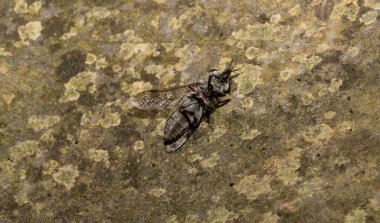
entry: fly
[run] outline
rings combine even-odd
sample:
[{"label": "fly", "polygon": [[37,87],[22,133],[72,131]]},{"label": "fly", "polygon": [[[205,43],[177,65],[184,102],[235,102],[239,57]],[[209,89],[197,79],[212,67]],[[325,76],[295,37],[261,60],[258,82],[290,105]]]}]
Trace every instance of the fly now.
[{"label": "fly", "polygon": [[239,74],[232,75],[232,73],[240,69],[232,69],[232,60],[228,67],[222,71],[213,69],[208,72],[208,78],[207,80],[173,88],[152,90],[139,93],[131,97],[130,101],[132,105],[138,108],[146,110],[158,110],[170,107],[177,107],[167,120],[164,130],[164,143],[167,152],[172,152],[178,150],[190,137],[199,126],[203,120],[211,115],[214,110],[228,103],[230,99],[221,100],[221,97],[223,97],[230,93],[230,87],[231,79],[239,75]]}]

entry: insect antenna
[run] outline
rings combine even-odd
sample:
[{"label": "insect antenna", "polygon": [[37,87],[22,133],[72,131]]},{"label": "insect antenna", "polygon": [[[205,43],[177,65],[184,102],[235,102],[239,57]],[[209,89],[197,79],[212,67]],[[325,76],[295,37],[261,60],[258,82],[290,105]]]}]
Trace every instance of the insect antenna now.
[{"label": "insect antenna", "polygon": [[227,66],[226,70],[231,70],[232,69],[233,59],[231,59],[231,60],[228,67]]},{"label": "insect antenna", "polygon": [[[244,72],[239,72],[241,73],[238,73],[234,75],[229,77],[229,79],[232,79],[238,76]],[[240,70],[240,69],[239,68],[239,70]]]},{"label": "insect antenna", "polygon": [[237,69],[231,70],[231,73],[237,71],[241,70],[243,68],[239,68]]}]

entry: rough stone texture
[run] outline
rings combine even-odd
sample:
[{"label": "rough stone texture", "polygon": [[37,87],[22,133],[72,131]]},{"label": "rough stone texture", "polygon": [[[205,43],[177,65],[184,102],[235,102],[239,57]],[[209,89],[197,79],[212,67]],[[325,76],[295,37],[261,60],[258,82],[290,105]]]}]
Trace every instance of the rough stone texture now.
[{"label": "rough stone texture", "polygon": [[[71,0],[2,0],[0,7],[0,222],[334,222],[363,223],[380,222],[380,42],[379,1],[375,0],[246,0],[241,1],[141,0],[129,1]],[[138,110],[127,103],[129,96],[143,90],[176,86],[204,78],[205,72],[212,68],[223,68],[231,58],[245,72],[234,82],[231,102],[214,113],[209,123],[204,123],[182,149],[172,154],[166,153],[162,144],[162,131],[170,110],[155,112]]]}]

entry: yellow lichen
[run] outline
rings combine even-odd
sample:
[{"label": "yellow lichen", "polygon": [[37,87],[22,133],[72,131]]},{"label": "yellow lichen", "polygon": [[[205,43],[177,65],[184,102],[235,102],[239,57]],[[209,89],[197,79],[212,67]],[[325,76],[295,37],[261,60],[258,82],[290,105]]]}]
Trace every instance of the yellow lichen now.
[{"label": "yellow lichen", "polygon": [[370,202],[370,206],[373,210],[378,211],[380,211],[380,192],[378,192],[369,200]]},{"label": "yellow lichen", "polygon": [[237,218],[237,215],[233,212],[231,212],[224,207],[218,207],[218,208],[207,211],[208,216],[206,222],[209,223],[224,223],[228,221],[232,221],[233,219]]},{"label": "yellow lichen", "polygon": [[109,154],[107,150],[103,150],[91,149],[88,152],[89,159],[90,159],[95,162],[103,162],[104,166],[107,168],[108,168],[110,164],[109,159]]},{"label": "yellow lichen", "polygon": [[76,27],[71,27],[68,33],[64,33],[61,37],[60,39],[62,40],[66,40],[77,35],[78,33],[78,28]]},{"label": "yellow lichen", "polygon": [[246,25],[245,29],[241,29],[237,31],[232,33],[232,35],[236,40],[245,41],[250,41],[254,42],[259,41],[279,41],[283,39],[283,37],[280,32],[281,32],[283,27],[279,26],[275,23],[263,23],[265,24]]},{"label": "yellow lichen", "polygon": [[15,0],[15,4],[14,11],[18,14],[23,14],[28,13],[28,4],[23,0]]},{"label": "yellow lichen", "polygon": [[301,100],[304,106],[305,105],[310,105],[315,99],[315,97],[310,93],[305,92],[302,96],[301,99]]},{"label": "yellow lichen", "polygon": [[180,48],[175,52],[175,56],[179,58],[179,62],[175,65],[175,69],[178,71],[184,71],[189,65],[192,61],[194,57],[196,57],[201,50],[198,46],[194,45],[186,45],[181,48]]},{"label": "yellow lichen", "polygon": [[166,218],[165,223],[179,223],[178,219],[177,221],[177,216],[175,215],[170,216],[167,220]]},{"label": "yellow lichen", "polygon": [[41,1],[37,1],[33,3],[29,6],[28,6],[27,2],[24,1],[26,0],[15,0],[15,4],[14,11],[18,14],[24,14],[28,13],[35,14],[40,10],[42,6],[42,2]]},{"label": "yellow lichen", "polygon": [[251,140],[260,135],[262,133],[256,129],[254,129],[243,133],[241,137],[244,140]]},{"label": "yellow lichen", "polygon": [[311,69],[322,61],[322,58],[318,57],[320,56],[311,55],[301,54],[292,58],[293,63],[294,62],[297,62],[305,66],[308,70],[312,70]]},{"label": "yellow lichen", "polygon": [[354,123],[350,121],[344,121],[340,123],[339,124],[337,130],[337,131],[344,132],[351,131],[354,127]]},{"label": "yellow lichen", "polygon": [[55,172],[56,172],[59,167],[59,163],[57,161],[53,160],[49,160],[49,161],[43,164],[43,169],[42,173],[46,176],[50,176]]},{"label": "yellow lichen", "polygon": [[238,67],[242,67],[242,74],[241,74],[233,80],[237,83],[237,89],[240,94],[248,94],[253,91],[256,87],[258,85],[263,84],[263,81],[261,77],[263,69],[260,67],[256,65],[248,64],[242,64],[242,65]]},{"label": "yellow lichen", "polygon": [[281,21],[282,17],[280,14],[274,14],[276,15],[272,15],[270,18],[270,22],[273,23],[277,23]]},{"label": "yellow lichen", "polygon": [[365,210],[360,209],[356,209],[354,210],[353,210],[348,214],[345,216],[344,223],[364,223],[366,222],[366,218],[367,214]]},{"label": "yellow lichen", "polygon": [[275,168],[275,173],[278,178],[282,180],[285,185],[290,186],[288,185],[293,185],[300,181],[300,178],[297,171],[300,167],[300,159],[302,150],[300,148],[296,148],[288,152],[288,153],[286,157],[282,158],[275,158],[273,161],[273,168]]},{"label": "yellow lichen", "polygon": [[76,101],[80,96],[80,94],[76,89],[72,88],[69,88],[65,90],[64,94],[60,100],[60,102]]},{"label": "yellow lichen", "polygon": [[97,58],[98,57],[94,54],[90,53],[88,53],[86,57],[86,59],[85,63],[90,65],[96,62]]},{"label": "yellow lichen", "polygon": [[254,57],[255,59],[260,50],[259,48],[252,46],[248,48],[245,53],[245,57],[250,60],[254,59]]},{"label": "yellow lichen", "polygon": [[122,68],[120,64],[116,64],[112,66],[112,70],[117,73],[118,71],[119,73],[122,69]]},{"label": "yellow lichen", "polygon": [[157,198],[162,196],[162,195],[166,193],[166,190],[163,188],[153,188],[155,189],[150,189],[148,192],[148,194],[153,195],[151,196],[157,197]]},{"label": "yellow lichen", "polygon": [[166,3],[167,0],[154,0],[155,2],[159,4],[163,4]]},{"label": "yellow lichen", "polygon": [[129,84],[125,82],[122,84],[122,88],[123,92],[128,93],[131,95],[132,95],[145,91],[150,90],[154,87],[148,82],[140,81],[138,81],[131,84]]},{"label": "yellow lichen", "polygon": [[152,56],[155,51],[156,53],[156,47],[154,44],[150,43],[135,43],[127,42],[129,43],[125,43],[121,44],[120,49],[120,53],[125,61],[131,58],[135,55],[137,55],[138,58],[142,60],[149,56]]},{"label": "yellow lichen", "polygon": [[11,162],[13,161],[5,160],[0,160],[0,186],[4,188],[11,185],[14,181],[18,180],[18,172],[15,163]]},{"label": "yellow lichen", "polygon": [[187,215],[185,219],[185,223],[200,223],[201,221],[198,215],[190,214],[191,215]]},{"label": "yellow lichen", "polygon": [[329,91],[332,93],[333,93],[337,92],[342,84],[342,80],[334,78],[333,78],[330,83],[330,87],[329,85],[328,90]]},{"label": "yellow lichen", "polygon": [[358,0],[342,0],[340,3],[336,4],[331,14],[330,15],[330,20],[334,21],[335,20],[339,20],[343,17],[341,16],[346,16],[350,21],[354,21],[356,20],[356,16],[359,11]]},{"label": "yellow lichen", "polygon": [[42,1],[35,1],[37,2],[33,2],[29,7],[29,13],[33,14],[37,14],[41,8],[42,6]]},{"label": "yellow lichen", "polygon": [[278,81],[286,81],[293,77],[297,75],[296,71],[294,69],[290,68],[286,68],[280,72],[278,79]]},{"label": "yellow lichen", "polygon": [[380,2],[377,0],[365,0],[365,6],[370,7],[377,10],[380,10]]},{"label": "yellow lichen", "polygon": [[329,126],[326,124],[318,124],[318,125],[311,127],[308,130],[304,135],[304,139],[309,142],[311,142],[317,144],[322,144],[330,140],[333,136],[335,131]]},{"label": "yellow lichen", "polygon": [[87,86],[92,83],[94,83],[96,78],[96,74],[92,72],[85,71],[80,73],[74,77],[70,79],[71,80],[67,83],[65,85],[66,88],[73,88],[79,91],[83,91],[86,90]]},{"label": "yellow lichen", "polygon": [[96,83],[95,82],[96,78],[96,74],[92,72],[86,71],[85,71],[78,74],[74,77],[70,79],[68,83],[65,84],[65,88],[66,88],[65,92],[63,96],[60,100],[60,102],[65,102],[74,101],[78,99],[80,95],[79,91],[85,91],[88,85]]},{"label": "yellow lichen", "polygon": [[170,51],[172,50],[173,50],[173,49],[175,45],[175,43],[162,43],[162,45],[168,53]]},{"label": "yellow lichen", "polygon": [[218,125],[214,130],[213,133],[209,136],[209,140],[212,142],[216,141],[218,139],[227,132],[227,127],[225,125],[221,124],[222,125]]},{"label": "yellow lichen", "polygon": [[372,10],[374,11],[370,11],[366,13],[360,18],[360,22],[364,23],[365,25],[369,25],[376,21],[376,19],[378,15],[378,14],[376,10]]},{"label": "yellow lichen", "polygon": [[316,49],[316,53],[319,54],[323,53],[331,48],[329,45],[325,43],[322,43],[318,45]]},{"label": "yellow lichen", "polygon": [[336,114],[337,113],[333,111],[329,111],[324,114],[324,118],[329,120],[330,119],[334,118]]},{"label": "yellow lichen", "polygon": [[215,167],[218,163],[218,161],[220,157],[218,153],[216,152],[215,152],[211,154],[210,157],[204,160],[200,163],[202,167],[207,168],[211,168]]},{"label": "yellow lichen", "polygon": [[8,75],[9,67],[7,63],[4,63],[0,62],[0,74],[7,75]]},{"label": "yellow lichen", "polygon": [[47,129],[56,124],[59,122],[60,122],[61,118],[58,116],[51,116],[45,115],[47,116],[33,116],[28,119],[28,125],[35,131],[40,131],[44,129]]},{"label": "yellow lichen", "polygon": [[248,175],[241,179],[239,183],[233,187],[238,191],[238,192],[243,194],[246,195],[247,199],[250,200],[255,200],[258,196],[269,193],[272,191],[270,184],[271,180],[272,181],[271,177],[266,175],[262,177],[258,177],[255,175]]},{"label": "yellow lichen", "polygon": [[277,223],[280,218],[277,214],[275,214],[270,211],[268,212],[266,212],[263,217],[263,219],[259,222],[262,223]]},{"label": "yellow lichen", "polygon": [[8,103],[8,105],[12,103],[13,99],[15,98],[15,94],[11,93],[9,94],[4,94],[3,93],[2,98],[7,105]]},{"label": "yellow lichen", "polygon": [[21,185],[21,191],[20,189],[16,195],[14,195],[14,196],[16,203],[21,206],[22,205],[30,202],[29,197],[28,195],[31,189],[31,187],[27,182],[23,182]]},{"label": "yellow lichen", "polygon": [[71,190],[72,186],[73,188],[77,177],[79,176],[79,172],[77,168],[77,166],[74,166],[70,164],[69,164],[59,168],[52,176],[55,182],[64,186],[67,191]]},{"label": "yellow lichen", "polygon": [[31,21],[24,25],[18,27],[18,32],[19,36],[22,41],[32,40],[36,40],[40,35],[42,30],[43,29],[40,21]]},{"label": "yellow lichen", "polygon": [[17,143],[16,145],[10,148],[10,157],[12,161],[16,163],[19,162],[24,159],[35,155],[39,149],[38,142],[36,141],[27,140],[27,141]]},{"label": "yellow lichen", "polygon": [[254,102],[253,102],[252,98],[248,97],[246,98],[244,98],[241,102],[242,107],[245,108],[250,108],[252,107]]},{"label": "yellow lichen", "polygon": [[140,150],[144,149],[144,142],[141,140],[137,140],[139,141],[135,142],[134,146],[134,150]]},{"label": "yellow lichen", "polygon": [[119,125],[121,121],[119,113],[115,112],[116,113],[106,113],[104,118],[101,121],[100,119],[100,124],[103,128],[107,128],[114,127]]},{"label": "yellow lichen", "polygon": [[95,66],[97,69],[101,69],[107,67],[108,64],[105,58],[101,58],[97,60]]},{"label": "yellow lichen", "polygon": [[299,4],[296,4],[295,6],[288,11],[288,14],[291,16],[296,16],[300,15],[301,11],[301,8]]},{"label": "yellow lichen", "polygon": [[12,54],[12,53],[5,51],[6,50],[2,47],[0,47],[0,56],[11,56]]}]

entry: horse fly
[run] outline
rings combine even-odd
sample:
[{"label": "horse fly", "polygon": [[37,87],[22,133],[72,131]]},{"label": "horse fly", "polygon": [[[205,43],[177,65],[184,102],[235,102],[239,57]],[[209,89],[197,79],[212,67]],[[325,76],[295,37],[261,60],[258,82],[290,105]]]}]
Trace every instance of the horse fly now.
[{"label": "horse fly", "polygon": [[172,152],[178,150],[190,137],[204,119],[209,117],[214,110],[224,105],[230,101],[230,99],[222,100],[220,98],[230,93],[230,87],[231,79],[239,75],[239,74],[232,75],[232,73],[240,69],[232,69],[232,60],[228,67],[222,71],[213,69],[208,72],[208,78],[207,80],[173,88],[152,90],[139,93],[131,97],[130,101],[132,105],[138,108],[146,110],[158,110],[170,107],[178,107],[167,120],[164,130],[164,143],[167,152]]}]

